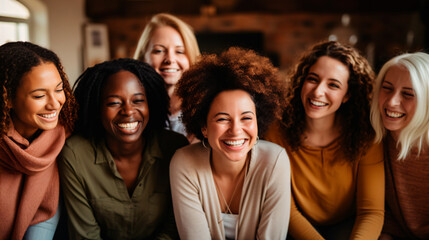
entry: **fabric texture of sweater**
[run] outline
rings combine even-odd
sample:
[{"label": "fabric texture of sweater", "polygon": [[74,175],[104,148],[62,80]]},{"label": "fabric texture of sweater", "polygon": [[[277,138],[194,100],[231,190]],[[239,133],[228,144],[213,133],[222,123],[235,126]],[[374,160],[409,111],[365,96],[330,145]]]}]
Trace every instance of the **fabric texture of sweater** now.
[{"label": "fabric texture of sweater", "polygon": [[290,158],[292,175],[291,185],[292,191],[292,204],[289,233],[294,239],[324,239],[315,228],[319,226],[333,226],[351,217],[356,218],[350,239],[377,239],[382,229],[384,214],[384,169],[382,144],[377,144],[370,147],[365,155],[355,162],[343,158],[341,152],[341,143],[337,140],[324,147],[301,146],[297,151],[292,151],[278,123],[270,128],[266,139],[276,143],[285,148]]},{"label": "fabric texture of sweater", "polygon": [[[241,198],[235,239],[285,239],[288,228],[290,208],[290,169],[288,157],[284,149],[275,144],[261,140],[252,148],[248,171],[244,180]],[[201,143],[196,143],[178,150],[174,156],[170,165],[170,177],[175,217],[181,239],[193,240],[208,239],[225,239],[223,223],[220,206],[211,168],[210,159],[211,150],[203,147]]]},{"label": "fabric texture of sweater", "polygon": [[31,143],[17,132],[12,125],[8,132],[0,141],[0,239],[22,239],[28,227],[35,224],[42,222],[53,217],[57,209],[59,197],[59,179],[56,159],[62,148],[66,139],[64,128],[59,125],[51,130],[44,131],[35,139]]},{"label": "fabric texture of sweater", "polygon": [[404,160],[396,160],[399,152],[396,145],[396,141],[388,134],[385,139],[385,158],[386,180],[386,210],[385,223],[383,229],[383,233],[387,233],[397,239],[429,239],[429,206],[428,202],[429,196],[429,148],[427,145],[419,155],[417,148],[413,149]]}]

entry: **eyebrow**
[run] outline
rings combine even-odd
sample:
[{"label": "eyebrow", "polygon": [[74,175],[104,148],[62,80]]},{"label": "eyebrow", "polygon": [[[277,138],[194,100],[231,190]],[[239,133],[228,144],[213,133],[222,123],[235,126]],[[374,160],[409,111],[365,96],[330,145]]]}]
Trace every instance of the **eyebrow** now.
[{"label": "eyebrow", "polygon": [[[33,93],[39,91],[47,91],[47,89],[41,88],[33,90],[29,93]],[[60,86],[62,83],[63,85],[63,81],[59,81],[61,82],[57,84],[56,87],[56,88]]]},{"label": "eyebrow", "polygon": [[[159,46],[164,48],[168,48],[167,47],[161,44],[153,44],[153,46]],[[182,45],[176,45],[175,48],[183,48],[186,46]]]},{"label": "eyebrow", "polygon": [[[230,114],[222,112],[220,112],[216,114],[215,114],[214,118],[215,117],[219,115],[225,115],[229,116]],[[255,115],[255,113],[251,111],[246,111],[240,114],[243,115],[250,113],[254,115]]]},{"label": "eyebrow", "polygon": [[[403,87],[403,89],[410,90],[410,91],[414,91],[414,89],[412,88],[407,87]],[[391,82],[384,80],[383,79],[383,83],[385,83],[389,84],[393,86],[393,84]]]},{"label": "eyebrow", "polygon": [[[341,85],[344,85],[341,83],[342,82],[334,78],[329,78],[329,80],[337,82]],[[315,73],[311,72],[307,74],[309,75],[313,75],[317,77],[319,77],[319,75]]]},{"label": "eyebrow", "polygon": [[[105,98],[121,98],[121,96],[117,95],[110,95]],[[143,93],[137,93],[133,94],[133,96],[145,96],[145,94]]]}]

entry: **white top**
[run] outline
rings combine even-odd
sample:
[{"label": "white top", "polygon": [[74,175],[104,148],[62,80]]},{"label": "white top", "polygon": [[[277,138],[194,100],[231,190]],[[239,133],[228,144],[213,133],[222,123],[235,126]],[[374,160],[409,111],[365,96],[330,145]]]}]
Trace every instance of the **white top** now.
[{"label": "white top", "polygon": [[[260,140],[252,149],[249,164],[249,168],[244,180],[240,201],[240,208],[236,223],[235,239],[239,240],[258,239],[285,239],[287,234],[291,206],[290,169],[289,159],[284,149],[278,145],[267,141]],[[177,150],[171,161],[170,168],[170,181],[175,218],[179,234],[181,239],[194,240],[214,239],[216,240],[225,239],[225,231],[218,197],[210,163],[210,150],[203,147],[201,143],[196,143]]]},{"label": "white top", "polygon": [[238,214],[231,214],[221,213],[222,218],[224,227],[225,235],[226,238],[229,239],[235,239],[236,226],[237,224]]}]

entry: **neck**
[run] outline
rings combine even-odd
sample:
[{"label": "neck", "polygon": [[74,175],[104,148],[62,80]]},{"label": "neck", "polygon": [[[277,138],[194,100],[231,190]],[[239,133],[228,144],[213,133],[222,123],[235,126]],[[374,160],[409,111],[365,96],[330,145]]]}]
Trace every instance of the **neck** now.
[{"label": "neck", "polygon": [[166,85],[167,92],[170,98],[170,106],[169,110],[171,115],[173,115],[177,114],[180,110],[181,101],[179,97],[175,94],[175,85]]},{"label": "neck", "polygon": [[249,158],[249,155],[244,159],[242,161],[234,162],[227,159],[217,158],[212,154],[212,162],[211,160],[212,170],[213,174],[219,177],[220,178],[228,178],[232,180],[234,180],[241,174],[244,169]]},{"label": "neck", "polygon": [[145,143],[145,139],[141,136],[141,140],[133,143],[119,143],[109,138],[106,139],[106,142],[107,146],[111,153],[114,159],[121,161],[122,160],[133,159],[133,156],[141,155],[142,154]]},{"label": "neck", "polygon": [[321,119],[314,119],[306,118],[306,126],[304,132],[304,136],[303,142],[310,146],[323,147],[330,144],[334,140],[340,135],[341,124],[338,117],[333,116],[333,117]]}]

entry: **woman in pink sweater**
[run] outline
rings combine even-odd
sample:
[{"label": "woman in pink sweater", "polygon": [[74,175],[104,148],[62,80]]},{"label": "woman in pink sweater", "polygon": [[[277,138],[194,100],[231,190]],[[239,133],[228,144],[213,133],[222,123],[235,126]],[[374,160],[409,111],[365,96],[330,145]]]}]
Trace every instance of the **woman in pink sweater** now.
[{"label": "woman in pink sweater", "polygon": [[75,102],[66,76],[59,59],[56,54],[49,50],[28,42],[12,42],[0,46],[0,182],[0,239],[52,239],[58,222],[59,216],[57,209],[59,200],[59,179],[56,161],[57,156],[61,150],[66,138],[66,132],[70,132],[75,120]]},{"label": "woman in pink sweater", "polygon": [[380,239],[429,239],[429,205],[426,201],[429,197],[429,78],[429,53],[417,52],[419,53],[404,54],[394,57],[383,66],[375,82],[374,96],[371,108],[371,121],[376,133],[376,141],[380,142],[383,140],[385,153],[386,191],[386,210],[384,224]]}]

